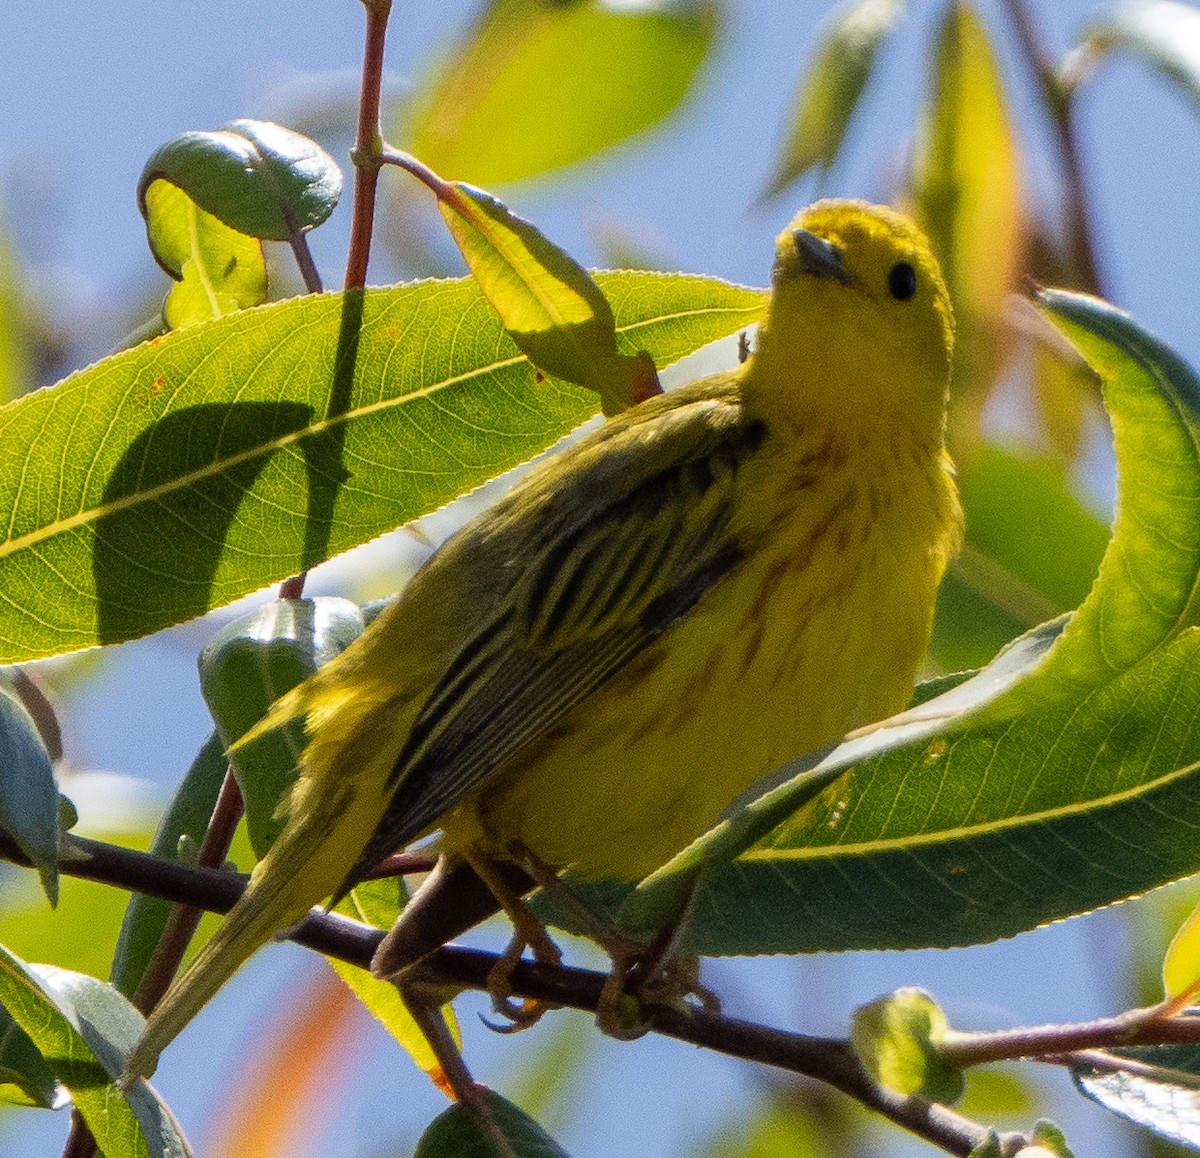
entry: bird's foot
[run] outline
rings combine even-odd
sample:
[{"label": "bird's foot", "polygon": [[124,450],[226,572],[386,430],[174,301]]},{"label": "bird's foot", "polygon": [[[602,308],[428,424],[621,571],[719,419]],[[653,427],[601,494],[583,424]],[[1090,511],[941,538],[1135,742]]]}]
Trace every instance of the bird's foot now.
[{"label": "bird's foot", "polygon": [[521,901],[508,910],[514,925],[514,934],[508,945],[489,972],[487,987],[493,1010],[502,1020],[498,1023],[484,1018],[486,1024],[497,1032],[512,1033],[530,1027],[538,1021],[544,1013],[556,1006],[541,1000],[530,998],[513,999],[512,973],[522,958],[526,948],[531,949],[535,963],[556,966],[561,963],[562,954],[540,921]]},{"label": "bird's foot", "polygon": [[635,1040],[649,1031],[653,1022],[653,1007],[664,1006],[684,1010],[697,1006],[707,1012],[720,1012],[719,998],[699,981],[699,957],[673,952],[664,957],[655,947],[639,946],[634,954],[613,957],[613,967],[603,987],[597,1010],[596,1023],[603,1032],[620,1040]]}]

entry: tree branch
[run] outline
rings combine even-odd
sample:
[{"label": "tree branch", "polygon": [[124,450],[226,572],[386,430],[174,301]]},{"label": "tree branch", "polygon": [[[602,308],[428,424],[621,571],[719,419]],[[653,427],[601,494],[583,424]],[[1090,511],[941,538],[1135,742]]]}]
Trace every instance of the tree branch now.
[{"label": "tree branch", "polygon": [[[918,1136],[954,1155],[966,1155],[988,1135],[986,1128],[941,1105],[901,1095],[876,1084],[863,1070],[847,1042],[779,1030],[696,1009],[656,1006],[646,1010],[650,1026],[656,1032],[687,1043],[819,1080],[845,1093]],[[231,872],[183,866],[107,843],[65,836],[61,872],[225,914],[245,889],[246,877]],[[511,974],[515,994],[595,1013],[606,976],[592,970],[521,962]],[[382,931],[316,908],[289,934],[290,941],[366,969],[383,936]],[[498,955],[449,945],[433,953],[421,967],[419,981],[485,990]],[[0,858],[29,865],[11,838],[0,831]]]}]

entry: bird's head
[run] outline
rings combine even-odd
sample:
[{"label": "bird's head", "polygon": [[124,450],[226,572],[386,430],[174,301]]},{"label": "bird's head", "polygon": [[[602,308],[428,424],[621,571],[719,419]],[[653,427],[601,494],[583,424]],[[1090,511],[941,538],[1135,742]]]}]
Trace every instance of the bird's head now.
[{"label": "bird's head", "polygon": [[803,410],[808,402],[858,408],[866,423],[877,413],[895,421],[894,404],[918,423],[927,416],[941,432],[953,344],[952,311],[945,283],[926,237],[910,220],[894,210],[857,201],[826,200],[803,210],[777,238],[771,306],[760,339],[760,373],[777,382],[788,376],[810,397],[794,399]]}]

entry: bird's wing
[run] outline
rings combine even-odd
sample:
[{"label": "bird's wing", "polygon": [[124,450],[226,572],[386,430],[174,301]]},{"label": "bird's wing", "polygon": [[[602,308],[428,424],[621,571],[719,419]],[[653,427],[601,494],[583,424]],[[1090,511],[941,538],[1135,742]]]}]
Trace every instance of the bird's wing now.
[{"label": "bird's wing", "polygon": [[738,561],[742,549],[729,526],[736,474],[766,436],[762,424],[745,418],[735,397],[707,397],[676,406],[656,419],[652,439],[632,421],[615,432],[592,463],[544,471],[533,483],[536,493],[511,500],[522,510],[521,533],[506,530],[504,509],[487,523],[492,540],[478,555],[492,568],[517,568],[517,580],[504,584],[499,604],[453,657],[417,716],[388,781],[395,791],[381,822],[339,893],[347,891],[384,857],[410,842],[529,743],[538,738],[681,618]]}]

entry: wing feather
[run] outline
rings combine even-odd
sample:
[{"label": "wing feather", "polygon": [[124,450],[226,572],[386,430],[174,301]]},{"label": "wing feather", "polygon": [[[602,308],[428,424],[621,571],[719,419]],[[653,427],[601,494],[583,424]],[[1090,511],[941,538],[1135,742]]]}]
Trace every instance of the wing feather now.
[{"label": "wing feather", "polygon": [[[341,896],[387,855],[405,846],[606,682],[680,619],[742,556],[730,526],[737,473],[766,437],[763,424],[745,419],[734,397],[712,399],[711,394],[680,402],[653,434],[664,443],[648,453],[637,424],[631,421],[607,445],[593,467],[557,473],[551,466],[527,485],[545,489],[509,500],[537,510],[537,518],[505,521],[506,511],[500,510],[483,533],[492,536],[480,557],[520,569],[504,584],[494,613],[464,642],[418,714],[388,782],[396,788],[383,818],[339,892]],[[469,580],[482,589],[485,575]]]}]

